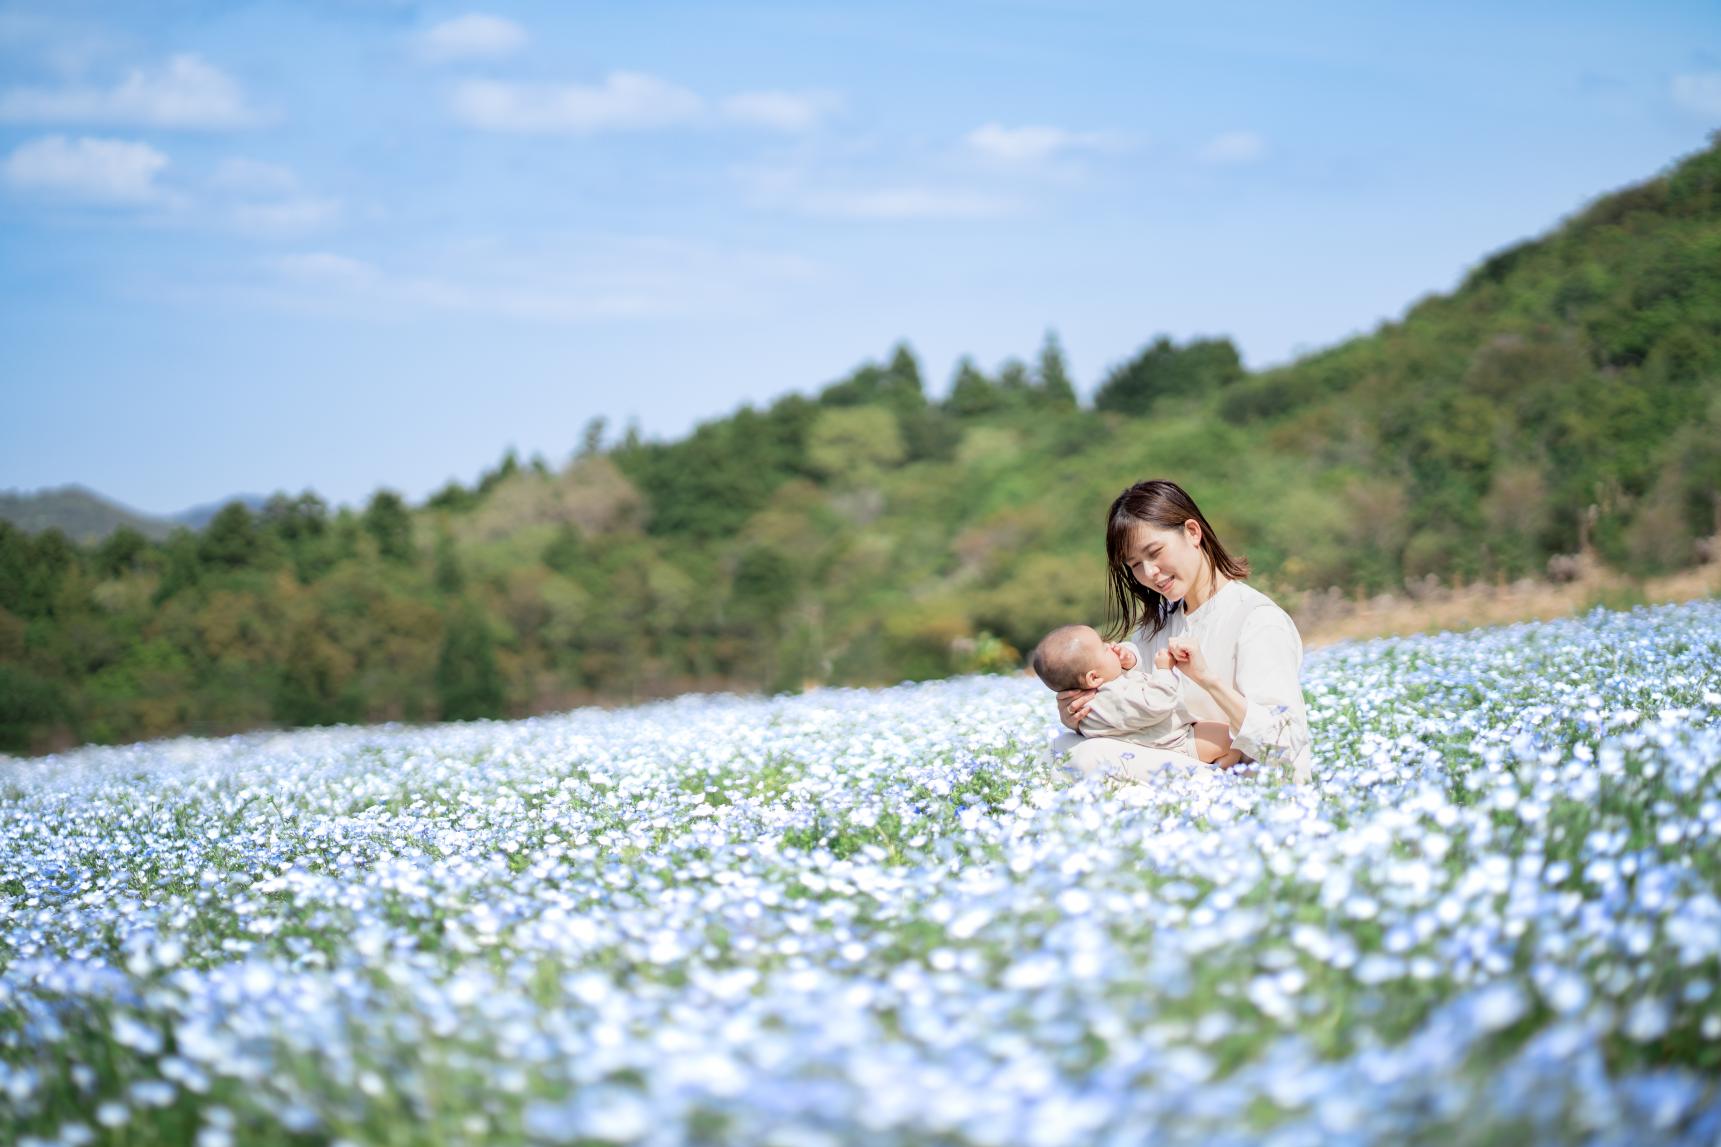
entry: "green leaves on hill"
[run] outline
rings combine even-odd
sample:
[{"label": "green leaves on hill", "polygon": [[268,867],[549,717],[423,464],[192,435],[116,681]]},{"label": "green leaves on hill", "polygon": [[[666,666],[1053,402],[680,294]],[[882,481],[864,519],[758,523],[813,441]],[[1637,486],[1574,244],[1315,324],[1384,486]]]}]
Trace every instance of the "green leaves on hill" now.
[{"label": "green leaves on hill", "polygon": [[649,508],[648,527],[653,534],[674,535],[701,542],[732,535],[761,507],[776,488],[793,477],[813,477],[806,455],[806,438],[819,412],[815,403],[793,395],[778,402],[762,413],[746,408],[730,418],[700,426],[685,441],[667,444],[624,444],[613,456],[623,473],[640,489]]},{"label": "green leaves on hill", "polygon": [[1523,576],[1586,544],[1611,563],[1644,573],[1696,561],[1699,540],[1721,532],[1721,144],[1646,184],[1600,200],[1556,231],[1485,258],[1453,294],[1423,299],[1400,321],[1285,366],[1249,375],[1229,339],[1154,340],[1104,378],[1091,409],[1079,409],[1060,343],[1049,334],[1031,365],[1010,359],[991,374],[963,359],[942,402],[926,395],[921,366],[905,344],[820,390],[704,424],[679,442],[605,441],[601,422],[588,425],[561,469],[508,453],[470,489],[452,481],[417,510],[383,490],[362,509],[332,512],[314,494],[275,496],[258,512],[230,504],[198,535],[182,528],[158,543],[126,530],[84,549],[54,530],[31,535],[0,521],[0,749],[304,723],[497,716],[706,687],[797,689],[809,682],[871,683],[1003,667],[1054,624],[1102,618],[1102,517],[1120,488],[1150,475],[1177,478],[1268,589],[1294,608],[1297,589],[1398,587],[1405,579]]},{"label": "green leaves on hill", "polygon": [[493,643],[486,618],[468,602],[460,602],[453,610],[448,620],[435,671],[435,679],[440,712],[444,719],[457,720],[497,717],[504,714],[506,699],[505,685],[496,664]]},{"label": "green leaves on hill", "polygon": [[1638,572],[1662,571],[1691,560],[1694,540],[1715,530],[1716,459],[1721,430],[1721,147],[1713,146],[1649,183],[1601,200],[1547,236],[1511,247],[1482,261],[1455,294],[1424,299],[1402,321],[1299,362],[1245,379],[1220,398],[1216,412],[1230,421],[1260,426],[1273,446],[1301,451],[1316,467],[1352,467],[1371,481],[1403,486],[1406,537],[1376,581],[1389,581],[1393,566],[1410,575],[1535,574],[1551,553],[1576,549],[1581,522],[1593,519],[1592,542],[1606,559]]},{"label": "green leaves on hill", "polygon": [[1239,353],[1230,339],[1197,339],[1180,347],[1162,335],[1136,356],[1110,372],[1095,395],[1095,409],[1139,415],[1149,413],[1158,402],[1167,398],[1213,395],[1241,380],[1245,374]]}]

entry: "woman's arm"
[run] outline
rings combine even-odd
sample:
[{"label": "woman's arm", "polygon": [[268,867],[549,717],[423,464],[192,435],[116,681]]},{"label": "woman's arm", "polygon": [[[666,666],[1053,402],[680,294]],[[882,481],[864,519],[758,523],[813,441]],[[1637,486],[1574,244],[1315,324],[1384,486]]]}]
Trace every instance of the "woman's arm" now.
[{"label": "woman's arm", "polygon": [[1234,738],[1247,719],[1248,699],[1230,683],[1213,676],[1198,646],[1192,638],[1174,636],[1168,643],[1168,649],[1176,665],[1193,681],[1208,693],[1224,714]]},{"label": "woman's arm", "polygon": [[1232,747],[1261,763],[1289,767],[1298,782],[1308,781],[1312,769],[1309,752],[1309,735],[1300,684],[1301,640],[1289,618],[1277,609],[1258,609],[1245,620],[1238,642],[1234,682],[1214,680],[1198,648],[1188,638],[1174,638],[1170,644],[1174,657],[1190,678],[1205,689],[1225,715],[1232,734]]}]

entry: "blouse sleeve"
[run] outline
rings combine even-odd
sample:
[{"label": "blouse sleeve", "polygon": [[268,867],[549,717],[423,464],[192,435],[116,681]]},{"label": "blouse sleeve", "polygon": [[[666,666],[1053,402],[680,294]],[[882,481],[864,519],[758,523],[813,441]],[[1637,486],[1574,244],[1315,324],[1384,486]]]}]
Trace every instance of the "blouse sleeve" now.
[{"label": "blouse sleeve", "polygon": [[1089,714],[1081,723],[1079,732],[1086,737],[1103,737],[1145,730],[1166,720],[1174,713],[1181,698],[1181,681],[1173,671],[1156,669],[1138,663],[1137,667],[1101,687],[1091,705]]},{"label": "blouse sleeve", "polygon": [[1232,733],[1232,747],[1266,766],[1288,768],[1297,783],[1310,781],[1312,773],[1309,733],[1300,680],[1302,644],[1294,624],[1284,612],[1275,608],[1257,608],[1244,620],[1239,638],[1233,685],[1248,703],[1242,726]]}]

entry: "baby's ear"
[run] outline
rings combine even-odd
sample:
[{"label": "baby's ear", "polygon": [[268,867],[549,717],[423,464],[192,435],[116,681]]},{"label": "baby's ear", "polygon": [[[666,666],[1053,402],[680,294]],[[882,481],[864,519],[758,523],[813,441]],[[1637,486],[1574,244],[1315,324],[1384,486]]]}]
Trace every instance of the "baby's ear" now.
[{"label": "baby's ear", "polygon": [[1105,683],[1098,669],[1088,671],[1083,676],[1082,681],[1084,689],[1095,689]]}]

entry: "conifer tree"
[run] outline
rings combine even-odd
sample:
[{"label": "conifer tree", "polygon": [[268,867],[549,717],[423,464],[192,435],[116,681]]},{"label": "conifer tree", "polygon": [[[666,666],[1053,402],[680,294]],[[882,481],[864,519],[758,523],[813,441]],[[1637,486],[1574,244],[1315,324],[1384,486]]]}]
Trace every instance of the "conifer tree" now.
[{"label": "conifer tree", "polygon": [[996,388],[975,365],[970,357],[964,356],[959,363],[951,392],[946,404],[951,413],[961,417],[983,414],[996,410],[1000,404],[1000,395]]},{"label": "conifer tree", "polygon": [[375,541],[381,556],[386,560],[405,563],[412,561],[415,555],[412,534],[412,521],[404,502],[398,494],[388,490],[381,490],[374,495],[364,513],[362,525]]},{"label": "conifer tree", "polygon": [[1077,404],[1077,397],[1068,373],[1064,353],[1058,336],[1054,330],[1048,330],[1040,352],[1037,367],[1038,384],[1045,404],[1057,408],[1074,408]]},{"label": "conifer tree", "polygon": [[141,566],[149,550],[149,540],[134,528],[122,525],[100,542],[95,552],[95,563],[98,573],[106,577],[118,577],[133,571]]},{"label": "conifer tree", "polygon": [[1192,340],[1179,348],[1169,337],[1161,336],[1135,357],[1112,370],[1095,395],[1094,408],[1139,415],[1148,413],[1158,399],[1217,391],[1244,379],[1245,373],[1239,353],[1228,338]]},{"label": "conifer tree", "polygon": [[924,386],[918,361],[908,343],[904,341],[896,344],[892,351],[888,367],[889,373],[900,380],[911,383],[916,390],[923,390]]},{"label": "conifer tree", "polygon": [[229,569],[241,568],[254,564],[259,554],[259,540],[252,514],[242,502],[232,501],[222,508],[204,531],[198,547],[200,561],[206,566]]}]

